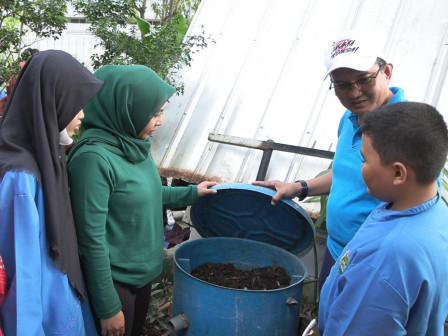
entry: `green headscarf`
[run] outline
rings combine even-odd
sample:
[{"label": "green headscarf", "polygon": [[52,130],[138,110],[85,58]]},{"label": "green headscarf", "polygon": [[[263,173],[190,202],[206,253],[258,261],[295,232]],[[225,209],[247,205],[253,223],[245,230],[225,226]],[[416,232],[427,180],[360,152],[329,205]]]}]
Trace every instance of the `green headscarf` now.
[{"label": "green headscarf", "polygon": [[151,144],[150,139],[142,140],[137,138],[138,134],[146,127],[152,117],[156,114],[175,91],[175,88],[165,82],[151,69],[142,65],[105,65],[94,73],[96,77],[104,81],[103,89],[84,107],[85,117],[82,123],[82,138],[71,151],[71,157],[79,147],[87,143],[95,143],[102,142],[121,152],[131,162],[141,162],[147,158]]}]

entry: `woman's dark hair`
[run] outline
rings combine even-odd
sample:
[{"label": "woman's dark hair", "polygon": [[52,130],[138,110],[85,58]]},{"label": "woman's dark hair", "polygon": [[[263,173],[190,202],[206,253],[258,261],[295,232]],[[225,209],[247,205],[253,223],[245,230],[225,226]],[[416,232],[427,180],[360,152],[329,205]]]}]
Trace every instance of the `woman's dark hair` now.
[{"label": "woman's dark hair", "polygon": [[21,60],[23,61],[27,61],[32,56],[38,52],[39,52],[39,50],[34,48],[28,48],[24,50],[21,55]]}]

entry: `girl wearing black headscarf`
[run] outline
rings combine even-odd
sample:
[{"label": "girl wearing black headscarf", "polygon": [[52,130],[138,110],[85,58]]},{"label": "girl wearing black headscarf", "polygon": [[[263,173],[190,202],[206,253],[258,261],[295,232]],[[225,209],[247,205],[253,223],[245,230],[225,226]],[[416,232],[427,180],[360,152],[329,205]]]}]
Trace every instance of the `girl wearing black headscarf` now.
[{"label": "girl wearing black headscarf", "polygon": [[69,195],[64,146],[60,144],[60,135],[72,121],[77,125],[83,115],[78,115],[84,106],[102,87],[102,82],[96,78],[74,58],[63,51],[50,50],[37,53],[25,64],[16,81],[0,122],[0,252],[6,268],[8,293],[0,308],[0,317],[5,335],[46,335],[54,333],[68,335],[91,335],[94,328],[91,320],[86,320],[89,312],[84,290],[78,255],[78,250]]}]

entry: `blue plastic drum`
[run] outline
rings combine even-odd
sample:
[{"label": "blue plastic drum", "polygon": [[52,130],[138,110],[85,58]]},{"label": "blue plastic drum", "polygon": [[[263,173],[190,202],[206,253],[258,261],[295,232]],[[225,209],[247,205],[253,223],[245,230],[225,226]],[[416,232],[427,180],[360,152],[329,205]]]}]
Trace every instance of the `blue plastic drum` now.
[{"label": "blue plastic drum", "polygon": [[[314,226],[309,216],[298,204],[288,199],[283,199],[276,206],[271,205],[271,199],[275,192],[269,189],[248,184],[223,184],[214,187],[218,193],[201,197],[191,209],[190,215],[194,227],[203,238],[187,242],[179,246],[175,252],[174,288],[172,318],[170,322],[171,331],[180,336],[186,335],[195,336],[267,336],[297,336],[303,283],[307,273],[306,267],[298,256],[306,254],[311,248],[314,240]],[[217,263],[232,263],[236,268],[249,269],[270,266],[284,267],[291,278],[289,286],[273,290],[243,290],[222,287],[205,282],[191,275],[192,270],[208,262]]]},{"label": "blue plastic drum", "polygon": [[[273,245],[246,239],[234,238],[222,238],[216,237],[190,241],[183,244],[175,251],[174,257],[175,263],[173,305],[172,313],[173,317],[180,316],[184,319],[188,319],[184,329],[178,330],[174,335],[209,336],[237,336],[241,335],[250,336],[260,335],[279,336],[297,336],[303,283],[307,273],[306,267],[296,255]],[[191,275],[191,271],[206,262],[225,263],[231,263],[238,268],[249,269],[274,265],[284,267],[291,278],[290,285],[281,289],[269,290],[241,290],[222,287],[205,282]]]}]

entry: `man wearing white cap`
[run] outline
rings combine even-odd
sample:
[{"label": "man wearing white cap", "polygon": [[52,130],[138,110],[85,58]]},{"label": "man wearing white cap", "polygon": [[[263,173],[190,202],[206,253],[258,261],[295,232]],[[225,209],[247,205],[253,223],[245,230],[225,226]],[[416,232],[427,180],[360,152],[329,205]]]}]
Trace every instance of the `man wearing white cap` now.
[{"label": "man wearing white cap", "polygon": [[252,184],[268,187],[277,191],[272,200],[272,204],[276,204],[282,197],[292,198],[297,197],[301,200],[308,196],[312,196],[329,194],[326,218],[328,235],[327,246],[319,278],[320,290],[333,265],[345,246],[353,237],[370,212],[381,202],[367,193],[367,189],[361,175],[361,164],[363,160],[360,152],[361,144],[361,128],[363,115],[376,108],[386,104],[405,101],[403,89],[388,86],[392,75],[393,65],[384,61],[382,49],[377,46],[371,37],[361,36],[356,32],[348,31],[343,33],[329,45],[326,54],[327,75],[331,79],[330,89],[334,91],[343,106],[347,109],[340,122],[338,132],[338,141],[335,154],[332,171],[319,177],[305,181],[301,179],[295,183],[287,183],[279,181],[257,181]]}]

